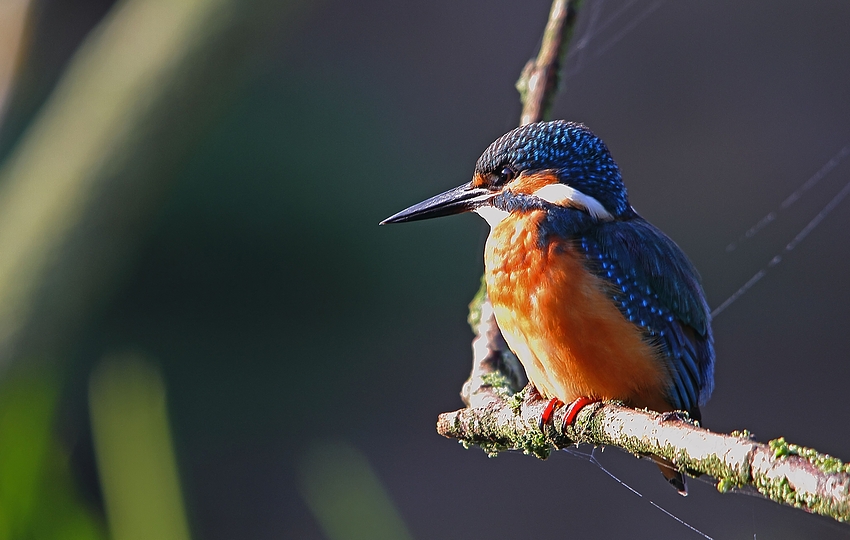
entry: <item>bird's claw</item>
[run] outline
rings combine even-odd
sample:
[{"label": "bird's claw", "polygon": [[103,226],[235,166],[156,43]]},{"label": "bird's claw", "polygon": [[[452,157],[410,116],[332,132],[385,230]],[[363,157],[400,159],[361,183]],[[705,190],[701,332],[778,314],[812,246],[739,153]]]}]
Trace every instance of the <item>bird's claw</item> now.
[{"label": "bird's claw", "polygon": [[[587,405],[601,401],[600,399],[585,397],[584,396],[576,399],[567,405],[567,409],[562,426],[562,431],[567,427],[573,424],[579,412]],[[542,432],[544,427],[550,423],[555,412],[565,404],[557,398],[550,399],[539,420],[538,426]]]},{"label": "bird's claw", "polygon": [[588,405],[602,401],[599,399],[582,396],[576,399],[568,405],[562,428],[572,425],[581,409]]},{"label": "bird's claw", "polygon": [[545,426],[550,423],[555,412],[559,408],[565,404],[559,399],[557,398],[553,398],[549,400],[538,422],[538,426],[541,431],[543,431]]}]

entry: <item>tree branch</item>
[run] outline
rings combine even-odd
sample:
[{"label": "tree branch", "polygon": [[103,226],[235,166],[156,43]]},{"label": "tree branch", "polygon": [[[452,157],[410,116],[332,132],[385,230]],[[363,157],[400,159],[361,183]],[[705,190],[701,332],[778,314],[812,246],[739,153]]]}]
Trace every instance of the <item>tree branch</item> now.
[{"label": "tree branch", "polygon": [[[542,459],[548,457],[552,450],[583,443],[618,447],[638,456],[652,455],[664,458],[690,475],[708,475],[715,478],[720,493],[750,485],[772,501],[844,521],[850,520],[850,466],[833,457],[777,439],[764,444],[754,441],[746,431],[719,435],[696,425],[683,413],[660,413],[632,409],[617,402],[596,403],[583,407],[572,425],[562,430],[565,406],[555,413],[552,423],[541,430],[537,423],[548,403],[530,385],[523,389],[524,372],[518,360],[508,347],[499,329],[482,279],[482,286],[470,305],[469,320],[476,334],[473,344],[473,370],[460,393],[467,408],[438,416],[437,431],[443,436],[460,440],[465,446],[476,445],[492,456],[504,450],[521,450]],[[523,102],[522,125],[541,120],[557,91],[557,73],[576,17],[574,5],[566,0],[554,0],[538,57],[527,64],[517,85]]]},{"label": "tree branch", "polygon": [[517,449],[544,459],[555,449],[581,443],[619,447],[637,456],[652,455],[663,457],[691,475],[708,475],[716,479],[718,491],[724,492],[750,485],[770,500],[843,521],[850,521],[850,466],[833,457],[777,439],[764,444],[752,440],[747,433],[718,434],[697,426],[680,413],[659,413],[629,408],[617,402],[594,403],[583,408],[572,425],[560,430],[567,407],[557,410],[552,422],[541,431],[537,423],[548,402],[535,391],[529,389],[513,394],[508,386],[499,386],[497,377],[489,374],[489,383],[482,384],[477,399],[482,405],[439,415],[437,430],[443,436],[458,439],[466,445],[476,444],[490,454]]},{"label": "tree branch", "polygon": [[542,120],[548,113],[560,82],[560,64],[568,45],[573,30],[580,1],[574,0],[554,0],[543,36],[540,50],[536,59],[532,59],[526,64],[516,85],[521,97],[523,108],[520,125],[524,125]]}]

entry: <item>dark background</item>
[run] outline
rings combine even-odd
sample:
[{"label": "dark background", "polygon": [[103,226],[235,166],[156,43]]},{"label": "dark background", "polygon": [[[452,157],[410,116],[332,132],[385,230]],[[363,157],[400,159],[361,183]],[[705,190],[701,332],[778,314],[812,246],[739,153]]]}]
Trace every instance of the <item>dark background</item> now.
[{"label": "dark background", "polygon": [[[303,461],[317,441],[343,441],[365,454],[414,538],[621,537],[641,538],[700,537],[650,505],[651,499],[713,538],[845,538],[849,527],[744,495],[719,495],[710,483],[693,481],[686,500],[667,487],[653,465],[610,450],[597,455],[601,463],[644,495],[641,499],[586,460],[561,453],[544,462],[513,453],[489,460],[479,449],[467,450],[433,432],[436,414],[461,407],[458,393],[471,365],[467,305],[478,286],[486,225],[474,215],[379,229],[377,222],[408,205],[469,179],[476,158],[491,141],[517,124],[520,106],[513,82],[537,48],[549,2],[327,1],[303,6],[295,23],[267,39],[238,91],[175,168],[179,178],[152,219],[133,263],[77,335],[64,363],[56,432],[70,456],[78,494],[99,515],[100,494],[89,435],[86,387],[90,370],[108,353],[132,348],[155,358],[165,377],[178,463],[193,536],[198,539],[326,537],[299,489]],[[604,139],[620,165],[635,209],[675,239],[700,270],[709,302],[716,307],[780,252],[850,179],[850,160],[844,161],[776,221],[730,254],[725,247],[771,211],[850,142],[850,4],[843,2],[585,1],[553,116],[583,122]],[[749,428],[761,441],[780,436],[850,460],[847,393],[850,308],[849,200],[842,202],[812,233],[714,323],[717,351],[716,391],[703,410],[704,424],[715,431]],[[0,134],[0,158],[12,150],[82,38],[110,7],[109,1],[47,0],[39,4],[30,48]]]}]

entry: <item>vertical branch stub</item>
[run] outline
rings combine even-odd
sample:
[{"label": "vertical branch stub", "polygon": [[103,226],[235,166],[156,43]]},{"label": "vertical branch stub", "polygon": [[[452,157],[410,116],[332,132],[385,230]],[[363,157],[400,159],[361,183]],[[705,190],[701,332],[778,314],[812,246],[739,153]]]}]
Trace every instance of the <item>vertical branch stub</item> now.
[{"label": "vertical branch stub", "polygon": [[539,53],[536,58],[529,61],[524,68],[516,85],[523,105],[520,126],[543,120],[548,113],[559,85],[559,75],[561,62],[569,42],[576,18],[578,1],[562,0],[554,0],[543,36]]}]

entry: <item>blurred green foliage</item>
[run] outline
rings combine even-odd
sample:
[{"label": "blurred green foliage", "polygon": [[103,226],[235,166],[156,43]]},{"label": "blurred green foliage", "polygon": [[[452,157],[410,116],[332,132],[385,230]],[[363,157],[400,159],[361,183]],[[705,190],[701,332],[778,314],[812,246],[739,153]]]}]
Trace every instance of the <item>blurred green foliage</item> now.
[{"label": "blurred green foliage", "polygon": [[[70,472],[54,422],[58,393],[69,372],[64,365],[81,341],[80,332],[105,303],[136,256],[136,250],[197,140],[242,84],[266,32],[277,29],[301,2],[198,0],[174,3],[155,0],[126,0],[116,3],[79,46],[47,100],[32,119],[0,166],[0,337],[0,367],[15,371],[39,357],[42,371],[5,377],[0,399],[0,540],[24,538],[104,538],[101,521],[79,500]],[[138,359],[107,363],[92,380],[90,405],[101,486],[112,537],[119,540],[135,538],[189,539],[189,529],[177,478],[177,467],[170,439],[163,384],[158,371]]]},{"label": "blurred green foliage", "polygon": [[184,509],[168,422],[164,383],[158,369],[139,354],[131,353],[107,359],[92,376],[90,390],[90,406],[95,447],[109,525],[113,540],[189,540],[190,536]]},{"label": "blurred green foliage", "polygon": [[412,538],[391,499],[364,455],[351,445],[341,441],[330,444],[313,444],[302,458],[300,469],[302,493],[307,503],[329,540],[411,540]]},{"label": "blurred green foliage", "polygon": [[26,370],[18,368],[4,378],[0,387],[0,540],[27,539],[99,540],[106,537],[99,516],[81,499],[71,474],[69,459],[55,435],[54,414],[58,395],[57,374],[44,370]]}]

